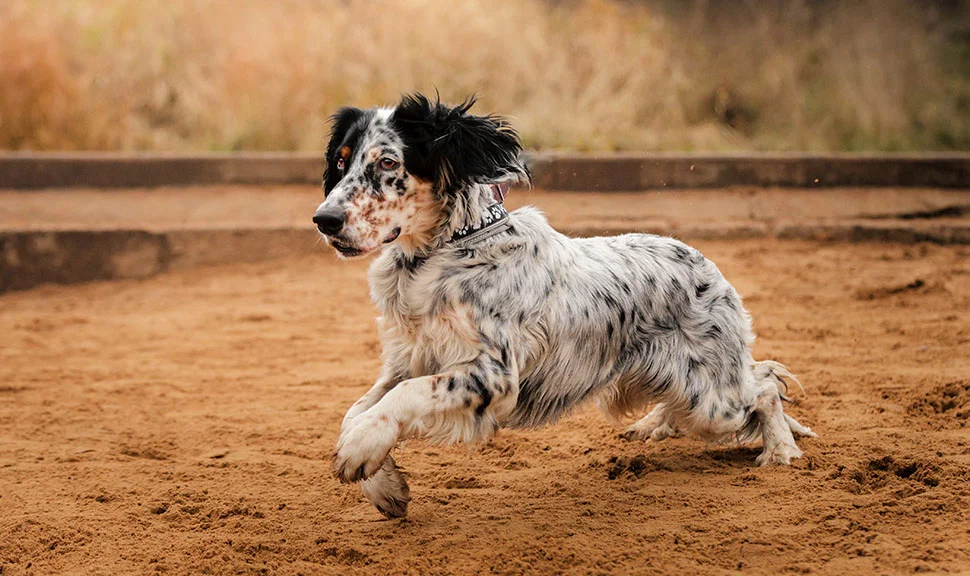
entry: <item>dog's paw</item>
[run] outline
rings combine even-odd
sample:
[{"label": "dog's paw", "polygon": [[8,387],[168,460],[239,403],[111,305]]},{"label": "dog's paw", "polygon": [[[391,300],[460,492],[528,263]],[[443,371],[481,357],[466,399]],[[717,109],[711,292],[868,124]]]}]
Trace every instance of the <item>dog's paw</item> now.
[{"label": "dog's paw", "polygon": [[766,446],[764,450],[756,459],[756,464],[762,467],[774,464],[779,465],[790,465],[792,459],[796,459],[801,457],[804,453],[793,443],[789,444],[785,443],[777,443],[770,447]]},{"label": "dog's paw", "polygon": [[619,438],[626,441],[637,441],[644,440],[648,438],[648,436],[645,437],[640,431],[633,427],[629,427],[618,435],[618,439]]},{"label": "dog's paw", "polygon": [[397,426],[390,422],[385,418],[363,415],[358,418],[340,435],[333,458],[333,474],[344,483],[358,482],[374,475],[381,467],[386,457],[397,441]]},{"label": "dog's paw", "polygon": [[628,441],[648,441],[659,442],[668,438],[681,436],[679,432],[668,424],[664,423],[656,425],[646,425],[638,423],[627,428],[626,430],[619,434],[619,438]]},{"label": "dog's paw", "polygon": [[409,488],[404,477],[391,456],[387,456],[380,470],[371,477],[360,483],[362,493],[384,516],[390,519],[399,518],[406,516],[410,497]]}]

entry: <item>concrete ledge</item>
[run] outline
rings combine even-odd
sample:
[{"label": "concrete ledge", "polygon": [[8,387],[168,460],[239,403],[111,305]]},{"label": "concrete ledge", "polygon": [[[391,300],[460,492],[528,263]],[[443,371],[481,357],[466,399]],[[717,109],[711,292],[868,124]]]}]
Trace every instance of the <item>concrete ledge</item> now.
[{"label": "concrete ledge", "polygon": [[600,155],[544,154],[533,157],[531,162],[537,187],[554,190],[614,191],[665,188],[700,188],[742,186],[766,187],[771,186],[808,188],[837,186],[970,188],[970,154],[737,154],[622,154]]},{"label": "concrete ledge", "polygon": [[179,230],[167,232],[123,230],[0,232],[0,292],[25,289],[45,283],[68,284],[99,280],[148,277],[168,270],[226,263],[268,260],[294,254],[321,251],[314,229]]},{"label": "concrete ledge", "polygon": [[24,189],[82,187],[143,187],[223,184],[253,184],[320,183],[323,171],[322,155],[315,153],[260,153],[175,155],[171,154],[63,153],[0,153],[0,188]]},{"label": "concrete ledge", "polygon": [[46,282],[66,284],[105,279],[150,276],[166,269],[170,258],[170,250],[164,236],[136,230],[121,231],[44,231],[0,234],[0,291],[24,289]]},{"label": "concrete ledge", "polygon": [[[249,228],[236,230],[214,229],[184,229],[156,232],[140,230],[46,231],[0,232],[0,292],[26,289],[45,283],[69,284],[98,280],[148,277],[168,270],[218,264],[265,260],[303,253],[330,254],[327,249],[320,245],[315,230],[303,228]],[[727,223],[723,225],[679,226],[658,222],[640,227],[637,231],[668,235],[687,241],[756,238],[800,239],[822,241],[915,243],[919,242],[970,245],[970,221],[914,225],[903,223],[854,221],[850,222],[802,224]],[[575,237],[629,233],[629,227],[607,226],[564,227],[563,232]]]},{"label": "concrete ledge", "polygon": [[694,224],[690,225],[674,224],[663,221],[653,221],[639,224],[632,228],[621,224],[604,226],[589,225],[570,226],[558,229],[563,233],[572,237],[612,236],[635,232],[647,233],[673,237],[682,240],[692,241],[761,238],[770,237],[773,233],[767,224],[759,222],[751,222],[715,224]]},{"label": "concrete ledge", "polygon": [[[744,186],[766,187],[875,186],[957,188],[970,189],[970,153],[936,154],[610,154],[606,155],[542,153],[525,155],[537,187],[549,190],[626,191],[665,188],[698,188]],[[324,160],[319,153],[158,154],[102,153],[0,153],[0,188],[29,189],[60,187],[140,187],[218,184],[320,184]]]},{"label": "concrete ledge", "polygon": [[778,239],[795,239],[844,242],[888,242],[908,244],[923,242],[942,244],[970,245],[970,222],[911,225],[895,222],[873,222],[857,221],[852,222],[801,224],[780,224],[775,227],[774,234]]}]

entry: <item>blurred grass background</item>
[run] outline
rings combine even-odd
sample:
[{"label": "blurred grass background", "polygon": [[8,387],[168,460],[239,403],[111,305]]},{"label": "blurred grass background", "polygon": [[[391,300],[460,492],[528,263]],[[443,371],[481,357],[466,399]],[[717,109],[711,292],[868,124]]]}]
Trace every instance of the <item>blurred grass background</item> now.
[{"label": "blurred grass background", "polygon": [[20,150],[321,150],[325,143],[328,116],[339,105],[393,104],[404,91],[438,89],[445,100],[456,101],[475,91],[481,96],[477,110],[512,116],[528,146],[541,149],[608,150],[970,150],[970,2],[959,0],[562,0],[400,0],[3,0],[0,4],[0,148]]}]

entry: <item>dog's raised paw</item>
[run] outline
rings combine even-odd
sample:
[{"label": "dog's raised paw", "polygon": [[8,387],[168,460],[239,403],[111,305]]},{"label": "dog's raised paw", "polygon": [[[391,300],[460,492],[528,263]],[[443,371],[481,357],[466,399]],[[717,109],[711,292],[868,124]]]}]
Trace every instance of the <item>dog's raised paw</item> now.
[{"label": "dog's raised paw", "polygon": [[346,430],[341,435],[338,441],[332,464],[334,476],[344,483],[360,482],[374,475],[381,467],[388,453],[397,441],[396,426],[381,426],[382,422],[376,417],[361,416]]}]

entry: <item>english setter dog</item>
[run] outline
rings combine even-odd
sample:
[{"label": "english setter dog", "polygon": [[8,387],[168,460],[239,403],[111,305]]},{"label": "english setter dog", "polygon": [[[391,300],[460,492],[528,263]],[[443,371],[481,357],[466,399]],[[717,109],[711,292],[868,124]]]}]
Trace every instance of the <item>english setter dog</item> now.
[{"label": "english setter dog", "polygon": [[645,234],[583,239],[567,237],[553,229],[539,211],[529,206],[507,214],[501,203],[509,184],[530,179],[520,158],[521,144],[516,132],[500,117],[469,114],[473,98],[453,108],[419,95],[405,96],[395,108],[343,108],[334,115],[323,183],[325,198],[312,220],[341,257],[354,257],[382,249],[369,271],[370,294],[379,311],[378,325],[383,347],[383,366],[374,386],[347,411],[333,457],[333,473],[343,482],[359,482],[364,496],[389,518],[406,516],[410,490],[389,452],[401,439],[420,438],[442,443],[484,441],[501,426],[534,427],[553,422],[587,399],[594,399],[613,421],[656,402],[652,410],[623,433],[624,438],[656,441],[685,432],[713,441],[764,441],[757,464],[788,464],[802,454],[792,435],[816,436],[782,410],[784,378],[794,379],[783,364],[753,360],[750,350],[754,338],[749,317],[738,294],[709,259],[675,239]]}]

